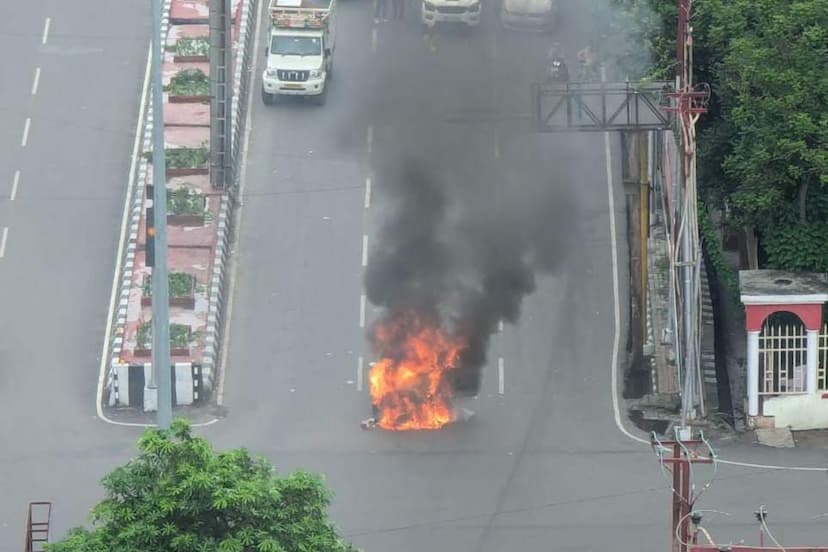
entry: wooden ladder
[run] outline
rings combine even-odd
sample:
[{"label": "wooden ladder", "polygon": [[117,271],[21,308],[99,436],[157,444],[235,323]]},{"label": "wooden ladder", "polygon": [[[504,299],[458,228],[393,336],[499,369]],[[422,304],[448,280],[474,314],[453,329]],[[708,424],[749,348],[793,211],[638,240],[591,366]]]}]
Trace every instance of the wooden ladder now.
[{"label": "wooden ladder", "polygon": [[29,502],[26,529],[26,542],[24,552],[41,552],[45,549],[44,545],[49,542],[50,532],[50,526],[52,507],[52,503],[47,501]]}]

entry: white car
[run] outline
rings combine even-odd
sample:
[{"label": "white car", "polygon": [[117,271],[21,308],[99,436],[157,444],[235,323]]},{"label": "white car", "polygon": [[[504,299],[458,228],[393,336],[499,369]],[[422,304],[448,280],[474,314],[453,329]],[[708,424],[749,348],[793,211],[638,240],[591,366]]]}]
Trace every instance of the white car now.
[{"label": "white car", "polygon": [[503,26],[507,28],[517,30],[548,31],[552,29],[556,23],[558,6],[556,0],[502,0],[500,18]]},{"label": "white car", "polygon": [[438,23],[460,23],[472,27],[479,25],[480,21],[481,4],[480,0],[422,0],[421,22],[427,28],[432,28]]}]

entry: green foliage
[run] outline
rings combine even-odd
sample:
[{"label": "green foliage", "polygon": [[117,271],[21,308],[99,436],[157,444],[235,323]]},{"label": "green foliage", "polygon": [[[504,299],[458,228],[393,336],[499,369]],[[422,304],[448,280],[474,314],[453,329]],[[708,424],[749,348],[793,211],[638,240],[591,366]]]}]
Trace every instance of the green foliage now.
[{"label": "green foliage", "polygon": [[183,347],[187,347],[192,340],[192,331],[189,325],[174,324],[170,324],[169,330],[170,342],[171,347],[175,347],[179,348]]},{"label": "green foliage", "polygon": [[176,41],[175,48],[175,53],[180,56],[209,56],[210,48],[209,37],[198,37],[196,38],[181,38]]},{"label": "green foliage", "polygon": [[136,347],[140,349],[150,349],[152,340],[151,337],[151,322],[140,322],[136,334]]},{"label": "green foliage", "polygon": [[167,196],[167,208],[170,213],[178,215],[200,215],[204,214],[205,208],[205,199],[203,195],[196,190],[191,189],[185,186],[173,190],[169,190]]},{"label": "green foliage", "polygon": [[[700,118],[698,172],[700,194],[708,204],[726,208],[734,225],[754,227],[773,267],[795,270],[823,270],[825,265],[823,220],[828,219],[828,35],[828,0],[700,0],[693,4],[692,22],[694,33],[693,70],[695,82],[708,82],[713,90],[708,112]],[[619,31],[610,61],[621,68],[621,74],[641,74],[671,79],[676,29],[676,0],[614,0],[615,12],[612,22]],[[651,67],[643,72],[647,60],[635,51],[642,43],[648,47]]]},{"label": "green foliage", "polygon": [[828,0],[706,0],[710,23],[705,30],[711,42],[721,48],[721,54],[709,68],[715,79],[714,88],[721,109],[709,121],[702,137],[701,176],[709,179],[707,193],[728,202],[736,224],[751,226],[757,230],[771,267],[789,270],[826,270],[825,228],[821,221],[828,217],[828,115],[825,107],[828,100]]},{"label": "green foliage", "polygon": [[[169,328],[170,346],[176,348],[180,348],[187,347],[193,340],[195,336],[189,325],[175,324],[170,324]],[[136,334],[136,344],[138,349],[150,349],[152,345],[152,321],[146,321],[139,324]]]},{"label": "green foliage", "polygon": [[138,441],[139,455],[104,478],[105,499],[92,510],[93,529],[73,529],[61,542],[48,546],[49,552],[156,552],[160,551],[281,552],[347,552],[355,550],[340,538],[326,511],[332,497],[320,476],[300,470],[280,477],[266,460],[252,457],[244,448],[216,453],[204,438],[192,435],[189,423],[176,419],[169,430],[148,429]]},{"label": "green foliage", "polygon": [[798,271],[813,271],[828,272],[828,222],[813,223],[774,227],[766,234],[764,243],[768,256],[768,264],[770,268]]},{"label": "green foliage", "polygon": [[710,218],[708,208],[700,201],[697,208],[698,214],[698,223],[699,235],[704,247],[711,268],[717,275],[731,293],[731,297],[736,305],[741,304],[739,289],[738,275],[735,269],[724,258],[720,244]]},{"label": "green foliage", "polygon": [[165,90],[176,96],[210,96],[210,81],[208,76],[200,69],[182,69],[172,77],[170,83]]},{"label": "green foliage", "polygon": [[166,167],[170,168],[200,168],[206,166],[209,160],[209,149],[205,146],[198,148],[171,148],[165,150]]},{"label": "green foliage", "polygon": [[[191,274],[180,272],[172,272],[168,274],[168,288],[170,297],[188,297],[192,295],[195,285],[195,278]],[[152,293],[151,278],[148,276],[143,279],[142,294],[146,297],[151,297]]]}]

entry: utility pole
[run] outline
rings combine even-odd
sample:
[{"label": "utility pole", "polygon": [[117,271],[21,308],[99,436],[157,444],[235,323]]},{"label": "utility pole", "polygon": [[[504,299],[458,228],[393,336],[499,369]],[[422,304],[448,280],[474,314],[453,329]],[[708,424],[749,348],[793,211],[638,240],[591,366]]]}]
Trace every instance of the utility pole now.
[{"label": "utility pole", "polygon": [[163,37],[161,36],[162,0],[151,0],[153,29],[152,48],[152,103],[153,193],[154,263],[151,276],[152,302],[152,366],[150,382],[148,388],[156,391],[157,413],[157,425],[164,430],[170,427],[172,415],[171,376],[171,363],[169,337],[167,230],[167,200],[162,81],[163,49]]},{"label": "utility pole", "polygon": [[[701,495],[710,486],[710,480],[697,494],[692,478],[694,464],[715,464],[716,458],[714,451],[702,434],[698,440],[680,439],[661,442],[653,432],[651,436],[651,446],[668,478],[672,492],[672,513],[671,536],[673,552],[689,552],[694,544],[695,536],[691,534],[691,522],[697,525],[700,518],[695,517],[693,511],[695,503]],[[702,449],[707,449],[703,454]]]},{"label": "utility pole", "polygon": [[688,422],[704,412],[698,353],[700,335],[698,331],[700,257],[698,237],[695,167],[696,161],[695,124],[701,114],[706,111],[705,104],[710,92],[694,90],[692,79],[692,29],[689,23],[692,0],[678,0],[677,61],[676,92],[670,95],[675,103],[668,109],[676,112],[680,135],[679,176],[678,188],[682,193],[678,194],[681,198],[678,248],[680,252],[678,265],[680,276],[679,308],[682,315],[680,348],[682,353],[683,381],[681,416],[681,426],[686,427]]},{"label": "utility pole", "polygon": [[[651,434],[650,443],[672,492],[672,517],[671,530],[672,552],[769,552],[779,550],[794,552],[828,552],[828,546],[782,546],[770,533],[767,523],[768,512],[763,505],[753,514],[759,524],[759,545],[732,544],[732,540],[716,544],[711,533],[702,525],[703,513],[717,510],[695,510],[695,505],[700,497],[710,486],[715,476],[717,457],[713,448],[700,431],[696,440],[692,438],[660,441],[655,433]],[[713,473],[707,483],[698,490],[694,481],[694,466],[701,465],[712,465]],[[706,544],[698,542],[700,534],[706,539]],[[771,541],[766,543],[766,536]]]},{"label": "utility pole", "polygon": [[209,0],[211,105],[210,138],[210,176],[212,188],[225,189],[233,183],[231,156],[232,128],[231,120],[232,84],[230,79],[232,60],[231,27],[231,9],[230,0]]}]

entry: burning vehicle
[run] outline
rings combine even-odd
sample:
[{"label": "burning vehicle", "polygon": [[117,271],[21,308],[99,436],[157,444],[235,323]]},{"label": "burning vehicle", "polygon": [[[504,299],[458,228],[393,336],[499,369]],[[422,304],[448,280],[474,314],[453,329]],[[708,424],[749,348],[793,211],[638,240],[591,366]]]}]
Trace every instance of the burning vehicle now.
[{"label": "burning vehicle", "polygon": [[[465,396],[478,396],[490,341],[501,323],[514,323],[519,319],[522,299],[535,291],[535,271],[551,272],[560,263],[555,212],[565,206],[533,197],[513,198],[514,203],[491,205],[490,194],[480,193],[481,188],[497,186],[498,174],[487,174],[468,188],[458,184],[463,178],[450,170],[458,162],[454,158],[447,169],[405,153],[399,158],[386,157],[378,169],[382,183],[382,213],[384,219],[369,257],[364,279],[367,300],[382,310],[379,319],[371,326],[368,337],[375,359],[368,376],[373,416],[362,422],[363,429],[379,428],[393,431],[434,430],[472,418],[475,413],[456,404]],[[546,175],[539,175],[538,189],[543,192],[552,188],[545,183]]]},{"label": "burning vehicle", "polygon": [[397,431],[439,429],[450,423],[470,418],[474,414],[470,410],[457,408],[452,404],[455,393],[455,374],[461,362],[461,353],[466,345],[463,339],[452,335],[439,324],[439,320],[434,316],[427,316],[410,311],[401,311],[381,320],[374,326],[372,340],[379,359],[373,366],[369,374],[369,387],[372,400],[373,417],[363,422],[363,428],[368,429],[375,427]]}]

